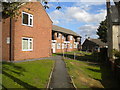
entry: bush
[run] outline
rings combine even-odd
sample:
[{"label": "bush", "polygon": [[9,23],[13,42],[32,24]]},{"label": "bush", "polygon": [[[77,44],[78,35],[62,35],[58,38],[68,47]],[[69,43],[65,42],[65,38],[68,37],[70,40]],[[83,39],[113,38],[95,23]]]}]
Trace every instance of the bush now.
[{"label": "bush", "polygon": [[118,58],[119,60],[120,58],[120,51],[116,50],[113,51],[114,56]]}]

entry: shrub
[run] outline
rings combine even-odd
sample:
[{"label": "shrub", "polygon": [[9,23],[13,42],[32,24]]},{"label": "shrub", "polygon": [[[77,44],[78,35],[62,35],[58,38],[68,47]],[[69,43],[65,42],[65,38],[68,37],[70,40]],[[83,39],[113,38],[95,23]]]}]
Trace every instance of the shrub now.
[{"label": "shrub", "polygon": [[118,58],[119,60],[120,58],[120,51],[114,49],[113,52],[114,56]]}]

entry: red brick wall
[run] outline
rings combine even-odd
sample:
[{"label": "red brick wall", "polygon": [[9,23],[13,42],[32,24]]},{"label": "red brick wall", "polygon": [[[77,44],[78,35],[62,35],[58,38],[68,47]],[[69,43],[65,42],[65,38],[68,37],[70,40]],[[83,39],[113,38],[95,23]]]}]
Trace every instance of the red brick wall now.
[{"label": "red brick wall", "polygon": [[[18,60],[31,59],[44,57],[48,57],[51,53],[51,39],[52,22],[48,16],[43,8],[43,6],[38,2],[32,2],[34,3],[29,3],[25,5],[23,5],[20,9],[21,14],[20,15],[22,15],[22,11],[27,12],[25,13],[29,13],[33,15],[33,27],[29,27],[29,26],[22,25],[22,20],[21,16],[19,16],[17,20],[14,19],[13,24],[14,22],[13,29],[14,40],[13,51],[14,49],[13,56],[14,54],[13,59],[14,60]],[[33,51],[22,51],[22,37],[34,38],[33,39]],[[7,54],[4,57],[5,57],[5,60],[7,56],[8,58],[8,54]],[[8,27],[7,25],[7,28],[4,29],[7,31]],[[30,10],[27,9],[29,8]],[[8,21],[7,23],[9,23]],[[6,52],[7,53],[7,50]]]},{"label": "red brick wall", "polygon": [[4,18],[2,22],[3,22],[2,27],[2,58],[3,60],[7,60],[8,62],[9,58],[9,44],[7,44],[7,37],[9,37],[10,27],[10,18],[8,18],[4,20]]},{"label": "red brick wall", "polygon": [[[57,37],[57,33],[58,32],[54,33],[54,36],[57,42],[56,43],[56,53],[60,53],[64,51],[64,52],[68,51],[67,52],[74,51],[78,50],[74,48],[74,46],[74,36],[72,40],[70,40],[70,36],[68,36],[68,41],[69,39],[70,43],[69,45],[68,43],[68,48],[66,49],[67,48],[62,49],[62,43],[64,43],[65,39],[66,38],[62,39],[62,35],[61,33],[60,38]],[[57,49],[57,43],[60,43],[61,45],[61,49]],[[70,44],[72,44],[73,44],[73,47],[71,48],[70,49]]]}]

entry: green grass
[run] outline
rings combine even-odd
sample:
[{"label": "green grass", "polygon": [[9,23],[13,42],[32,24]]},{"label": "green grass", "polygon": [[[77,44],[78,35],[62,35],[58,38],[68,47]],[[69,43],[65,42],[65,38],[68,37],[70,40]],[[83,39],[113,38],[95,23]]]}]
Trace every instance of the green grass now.
[{"label": "green grass", "polygon": [[[73,60],[73,53],[67,55],[66,57],[69,57],[65,59],[64,60],[65,62],[69,73],[71,77],[72,76],[73,77],[73,81],[74,81],[76,86],[78,87],[76,88],[91,88],[89,89],[94,88],[120,88],[120,84],[119,83],[115,78],[114,74],[111,70],[111,69],[108,64],[103,61],[105,60],[101,60],[100,53],[90,53],[79,51],[77,51],[76,54],[76,60]],[[68,59],[69,58],[70,58],[70,60]]]},{"label": "green grass", "polygon": [[52,56],[57,56],[57,54],[53,53]]},{"label": "green grass", "polygon": [[3,81],[2,83],[3,87],[8,88],[45,88],[48,82],[50,73],[54,64],[54,61],[52,60],[39,60],[35,61],[16,63],[12,63],[4,62],[3,65],[3,70],[2,77]]},{"label": "green grass", "polygon": [[75,84],[77,87],[78,88],[90,88],[97,87],[101,88],[104,87],[100,84],[101,83],[96,80],[101,80],[101,76],[100,67],[96,65],[91,65],[88,63],[80,61],[74,60],[66,60],[68,59],[65,60],[68,70],[68,71],[71,77],[72,75],[73,77],[73,81],[74,79]]}]

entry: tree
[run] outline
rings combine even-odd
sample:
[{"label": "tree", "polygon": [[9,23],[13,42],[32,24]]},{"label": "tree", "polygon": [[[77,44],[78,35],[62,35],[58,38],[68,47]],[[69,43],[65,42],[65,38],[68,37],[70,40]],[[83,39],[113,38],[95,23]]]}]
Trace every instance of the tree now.
[{"label": "tree", "polygon": [[99,37],[99,39],[102,39],[100,40],[106,43],[107,41],[107,20],[105,18],[105,20],[101,22],[97,30],[97,34]]},{"label": "tree", "polygon": [[19,6],[24,3],[22,2],[11,2],[13,3],[9,2],[3,2],[2,5],[3,10],[2,13],[3,18],[10,17],[12,18],[13,17],[16,15],[19,15],[19,11],[18,10],[20,7]]},{"label": "tree", "polygon": [[[24,3],[28,4],[27,3],[29,2],[26,2],[30,0],[15,0],[16,1],[18,2],[14,2],[14,0],[7,0],[5,1],[7,2],[2,2],[2,10],[3,8],[2,14],[4,17],[3,18],[9,17],[13,18],[11,17],[18,16],[20,12],[19,11],[20,5]],[[48,2],[47,0],[43,0],[40,2],[45,4],[44,7],[45,9],[49,9]],[[62,8],[61,7],[60,5],[55,8],[58,9],[58,10]],[[38,1],[39,1],[40,0],[38,0]]]}]

